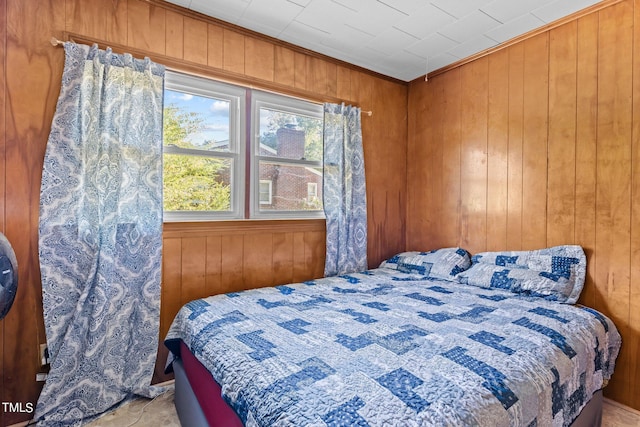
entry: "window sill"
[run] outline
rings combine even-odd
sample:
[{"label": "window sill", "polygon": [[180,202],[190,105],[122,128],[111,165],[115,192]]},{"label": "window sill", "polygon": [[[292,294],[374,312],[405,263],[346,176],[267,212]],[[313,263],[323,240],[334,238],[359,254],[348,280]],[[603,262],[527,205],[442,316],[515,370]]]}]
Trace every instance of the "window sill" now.
[{"label": "window sill", "polygon": [[307,232],[325,231],[326,227],[324,218],[316,219],[271,219],[265,220],[261,219],[257,220],[253,219],[185,222],[165,222],[163,226],[163,237],[174,237],[183,236],[186,234],[209,235],[218,235],[234,233],[243,234],[285,232],[299,231]]}]

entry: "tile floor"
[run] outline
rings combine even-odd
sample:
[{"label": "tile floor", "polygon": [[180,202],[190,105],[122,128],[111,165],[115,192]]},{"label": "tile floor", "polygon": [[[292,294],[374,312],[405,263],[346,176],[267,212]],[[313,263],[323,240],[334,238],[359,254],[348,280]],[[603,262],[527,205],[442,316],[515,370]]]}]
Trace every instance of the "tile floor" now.
[{"label": "tile floor", "polygon": [[174,403],[174,393],[172,389],[152,400],[142,398],[136,399],[101,417],[88,424],[87,427],[163,427],[180,426]]},{"label": "tile floor", "polygon": [[[173,389],[151,401],[147,399],[137,399],[90,423],[87,427],[141,427],[180,426],[175,409]],[[636,411],[611,401],[604,400],[602,427],[640,427],[640,411]]]}]

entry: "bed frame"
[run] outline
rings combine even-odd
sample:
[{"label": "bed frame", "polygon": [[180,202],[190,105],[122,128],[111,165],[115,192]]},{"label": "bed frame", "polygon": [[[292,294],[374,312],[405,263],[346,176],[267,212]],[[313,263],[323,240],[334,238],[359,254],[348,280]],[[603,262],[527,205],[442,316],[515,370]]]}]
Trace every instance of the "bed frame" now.
[{"label": "bed frame", "polygon": [[[173,363],[173,367],[175,375],[175,405],[180,422],[183,427],[235,427],[243,425],[235,413],[221,397],[221,388],[210,375],[206,369],[188,350],[184,343],[181,343],[181,356],[194,358],[189,363],[195,362],[202,369],[191,375],[209,375],[207,379],[211,381],[211,386],[218,391],[209,393],[208,400],[210,398],[217,416],[211,425],[209,423],[194,391],[186,372],[182,357],[178,357]],[[601,390],[595,393],[576,419],[570,426],[574,427],[601,427],[603,396]]]}]

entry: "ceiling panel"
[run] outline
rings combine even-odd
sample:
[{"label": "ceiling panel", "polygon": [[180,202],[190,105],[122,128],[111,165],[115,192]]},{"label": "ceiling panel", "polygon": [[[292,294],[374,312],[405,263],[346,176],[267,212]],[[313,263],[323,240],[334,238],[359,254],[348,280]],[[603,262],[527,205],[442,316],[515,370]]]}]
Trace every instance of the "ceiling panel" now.
[{"label": "ceiling panel", "polygon": [[499,43],[504,42],[522,34],[526,33],[545,24],[545,23],[537,17],[529,13],[528,13],[509,21],[502,25],[486,33],[487,36]]},{"label": "ceiling panel", "polygon": [[532,11],[533,14],[544,21],[548,23],[564,17],[576,11],[583,9],[596,3],[599,3],[589,0],[558,0],[548,3],[543,6],[539,6]]},{"label": "ceiling panel", "polygon": [[500,25],[500,22],[480,11],[475,11],[461,19],[456,21],[440,30],[439,34],[443,35],[459,43],[463,43],[485,33],[490,30],[495,28]]},{"label": "ceiling panel", "polygon": [[366,46],[371,49],[382,53],[388,56],[392,55],[403,47],[409,45],[419,40],[416,37],[392,27],[390,27],[382,32],[371,40]]},{"label": "ceiling panel", "polygon": [[401,80],[408,81],[508,40],[597,3],[596,0],[329,0],[166,0],[172,3],[300,46]]},{"label": "ceiling panel", "polygon": [[455,18],[460,19],[490,3],[491,0],[434,0],[430,2],[432,4],[449,14]]},{"label": "ceiling panel", "polygon": [[472,38],[463,43],[457,45],[453,48],[446,52],[460,59],[463,59],[472,55],[476,53],[495,46],[498,44],[495,40],[489,38],[484,35],[480,35]]},{"label": "ceiling panel", "polygon": [[426,60],[449,50],[458,45],[456,42],[438,33],[435,33],[422,40],[418,41],[404,49],[406,51],[414,54]]},{"label": "ceiling panel", "polygon": [[495,0],[482,7],[481,10],[502,23],[508,22],[518,17],[528,14],[532,10],[539,8],[544,5],[549,3],[554,0],[522,0],[518,1],[508,0]]},{"label": "ceiling panel", "polygon": [[423,39],[432,34],[436,33],[436,31],[454,22],[455,18],[441,10],[431,4],[427,4],[420,8],[415,10],[412,14],[404,18],[394,25],[397,28],[414,36],[418,39]]}]

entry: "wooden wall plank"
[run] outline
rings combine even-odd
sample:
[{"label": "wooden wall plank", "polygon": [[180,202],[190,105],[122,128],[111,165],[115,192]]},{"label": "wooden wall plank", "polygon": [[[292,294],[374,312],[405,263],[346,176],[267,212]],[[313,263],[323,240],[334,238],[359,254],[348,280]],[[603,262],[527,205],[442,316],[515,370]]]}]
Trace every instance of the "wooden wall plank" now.
[{"label": "wooden wall plank", "polygon": [[167,333],[173,318],[181,306],[182,296],[181,297],[182,279],[182,239],[178,238],[163,238],[163,245],[162,283],[161,304],[161,317],[160,332],[162,337]]},{"label": "wooden wall plank", "polygon": [[210,235],[206,237],[206,272],[205,285],[206,293],[198,297],[202,297],[208,295],[214,295],[224,292],[222,284],[222,268],[221,264],[222,258],[222,240],[221,236],[214,236]]},{"label": "wooden wall plank", "polygon": [[549,146],[548,150],[549,164],[549,186],[547,194],[548,201],[547,238],[550,246],[564,244],[574,239],[575,204],[576,142],[577,50],[577,21],[573,21],[554,29],[550,33],[549,74]]},{"label": "wooden wall plank", "polygon": [[309,232],[305,232],[304,238],[305,250],[305,273],[304,280],[319,278],[324,277],[324,271],[326,247],[325,234],[324,232],[316,231],[311,231]]},{"label": "wooden wall plank", "polygon": [[281,46],[275,46],[274,69],[274,81],[281,84],[292,87],[295,85],[295,64],[294,53],[291,49]]},{"label": "wooden wall plank", "polygon": [[306,57],[306,89],[314,93],[327,94],[327,70],[326,63],[323,59],[312,57]]},{"label": "wooden wall plank", "polygon": [[197,237],[186,237],[181,239],[181,243],[182,247],[181,252],[181,286],[180,299],[182,305],[207,293],[206,292],[207,242],[207,238],[199,236]]},{"label": "wooden wall plank", "polygon": [[276,285],[280,285],[293,282],[294,254],[293,237],[293,233],[274,233],[272,236],[273,254],[272,258],[273,268],[272,266],[273,284]]},{"label": "wooden wall plank", "polygon": [[523,64],[524,80],[523,95],[525,101],[523,107],[522,164],[522,249],[539,249],[547,246],[546,237],[547,187],[547,139],[548,117],[548,63],[549,41],[548,34],[544,33],[523,42],[524,54]]},{"label": "wooden wall plank", "polygon": [[269,42],[251,37],[245,37],[245,74],[265,81],[274,81],[275,69],[275,60],[274,45]]},{"label": "wooden wall plank", "polygon": [[306,272],[305,239],[305,232],[293,232],[293,282],[301,282],[305,280]]},{"label": "wooden wall plank", "polygon": [[153,378],[154,383],[161,382],[172,379],[164,374],[164,367],[168,351],[162,343],[166,335],[175,316],[181,307],[183,299],[182,294],[182,239],[178,238],[163,238],[163,245],[162,274],[160,310],[159,344]]},{"label": "wooden wall plank", "polygon": [[167,10],[165,14],[165,27],[166,31],[165,42],[165,54],[170,57],[182,59],[184,54],[184,21],[183,16],[175,12]]},{"label": "wooden wall plank", "polygon": [[460,234],[460,214],[461,206],[460,199],[461,185],[460,181],[461,165],[461,133],[462,125],[460,120],[461,102],[460,69],[456,69],[444,76],[444,94],[445,98],[442,118],[443,130],[442,134],[443,154],[442,167],[443,173],[442,184],[443,202],[442,219],[440,224],[442,236],[442,246],[454,246],[459,244]]},{"label": "wooden wall plank", "polygon": [[[5,222],[6,179],[6,135],[4,129],[6,129],[5,117],[6,99],[6,60],[7,24],[7,1],[0,3],[0,67],[2,67],[0,73],[0,232],[6,235]],[[11,401],[9,396],[6,392],[4,374],[5,370],[4,355],[5,351],[4,346],[4,322],[0,322],[0,401],[4,402]],[[5,416],[4,411],[0,411],[0,426],[8,425],[8,421],[5,421]]]},{"label": "wooden wall plank", "polygon": [[351,92],[351,69],[338,64],[336,72],[336,97],[347,100],[353,99]]},{"label": "wooden wall plank", "polygon": [[508,112],[509,116],[508,139],[508,183],[507,206],[507,250],[520,250],[522,246],[523,176],[523,153],[524,103],[524,47],[522,43],[509,48],[509,70],[508,85],[509,97]]},{"label": "wooden wall plank", "polygon": [[587,259],[587,275],[580,302],[590,307],[595,307],[595,250],[596,238],[595,233],[596,225],[596,157],[597,143],[598,55],[598,14],[590,14],[578,20],[577,61],[576,146],[576,166],[575,189],[576,194],[575,209],[575,242],[584,248]]},{"label": "wooden wall plank", "polygon": [[640,407],[640,367],[637,362],[640,349],[640,269],[636,260],[640,259],[640,169],[636,165],[640,165],[640,95],[640,46],[640,1],[636,0],[634,4],[633,83],[633,119],[632,142],[632,168],[631,201],[632,205],[631,218],[631,259],[632,266],[630,280],[631,290],[629,324],[636,333],[628,336],[625,345],[629,347],[629,352],[636,363],[632,363],[629,368],[630,387],[629,398],[634,407]]},{"label": "wooden wall plank", "polygon": [[207,28],[208,34],[208,53],[207,64],[211,67],[222,69],[224,65],[224,33],[222,28],[216,25],[208,24]]},{"label": "wooden wall plank", "polygon": [[485,251],[486,245],[487,178],[488,174],[487,167],[488,83],[488,57],[460,67],[461,90],[461,116],[460,121],[464,124],[461,128],[461,162],[460,191],[461,205],[460,209],[461,221],[460,238],[459,245],[473,253]]},{"label": "wooden wall plank", "polygon": [[245,70],[245,57],[244,53],[245,45],[245,38],[243,35],[231,30],[225,29],[223,31],[223,68],[226,70],[242,74]]},{"label": "wooden wall plank", "polygon": [[60,1],[55,2],[65,9],[66,25],[63,26],[67,31],[115,43],[126,45],[128,38],[128,1],[99,1],[71,0],[64,0],[64,4]]},{"label": "wooden wall plank", "polygon": [[[200,64],[207,65],[208,61],[208,25],[203,21],[188,17],[183,17],[184,33],[183,39],[184,47],[183,58],[188,61]],[[134,20],[135,16],[130,19]]]},{"label": "wooden wall plank", "polygon": [[272,233],[264,233],[262,234],[253,234],[244,236],[243,272],[243,285],[245,289],[249,289],[274,285],[273,274],[273,240]]},{"label": "wooden wall plank", "polygon": [[[5,209],[6,171],[6,135],[4,131],[6,127],[5,119],[6,97],[6,48],[7,38],[6,11],[7,5],[5,1],[0,4],[0,65],[2,68],[2,72],[0,72],[0,232],[5,233]],[[2,327],[0,324],[0,368],[2,361]],[[0,389],[2,385],[2,377],[0,374]]]},{"label": "wooden wall plank", "polygon": [[307,85],[307,56],[299,52],[294,52],[294,84],[296,88],[302,89],[306,89]]},{"label": "wooden wall plank", "polygon": [[[618,326],[624,337],[630,330],[629,320],[630,294],[630,198],[632,115],[632,48],[633,2],[627,1],[600,11],[598,58],[598,124],[596,216],[596,284],[600,297],[596,297],[596,308],[609,315]],[[635,359],[628,348],[623,346],[617,363],[616,380],[607,389],[609,395],[615,400],[625,403],[629,401],[630,381],[630,366]]]},{"label": "wooden wall plank", "polygon": [[[338,97],[337,93],[338,89],[338,68],[337,64],[330,62],[325,61],[326,71],[326,95],[332,97]],[[344,99],[350,99],[349,97]]]},{"label": "wooden wall plank", "polygon": [[[438,113],[442,110],[426,100],[432,97],[432,92],[442,91],[441,78],[436,78],[429,82],[413,82],[409,91],[408,112],[408,156],[423,160],[419,162],[407,162],[407,176],[423,185],[407,185],[407,198],[408,202],[407,217],[407,230],[415,230],[406,234],[406,244],[407,250],[418,250],[427,249],[427,242],[434,241],[431,237],[439,221],[438,214],[431,209],[428,215],[421,215],[424,206],[440,207],[439,203],[434,203],[433,198],[440,196],[441,184],[439,180],[443,176],[440,172],[442,153],[437,151],[443,146],[434,143],[434,139],[438,138],[437,133],[438,128],[437,124],[440,120]],[[422,117],[430,117],[429,126],[423,126]]]},{"label": "wooden wall plank", "polygon": [[224,249],[221,259],[221,271],[223,287],[223,292],[232,292],[246,289],[244,285],[243,278],[244,261],[243,257],[244,253],[244,235],[223,235],[221,238],[221,244]]},{"label": "wooden wall plank", "polygon": [[487,250],[504,250],[507,246],[508,156],[508,136],[509,120],[508,109],[509,95],[507,82],[509,74],[509,55],[506,49],[489,56],[488,107],[488,145],[487,150],[488,154],[487,199]]},{"label": "wooden wall plank", "polygon": [[[408,182],[425,182],[425,196],[420,200],[416,200],[415,195],[410,195],[409,201],[421,206],[415,212],[417,222],[407,226],[407,236],[417,236],[416,226],[420,226],[420,222],[426,222],[428,226],[427,230],[420,229],[421,239],[409,247],[414,250],[431,250],[450,245],[441,233],[442,225],[448,221],[445,215],[443,201],[444,175],[445,123],[444,119],[446,94],[446,79],[439,78],[426,82],[430,87],[429,95],[437,97],[439,103],[428,102],[425,111],[429,114],[425,117],[433,118],[430,122],[429,131],[416,143],[427,145],[423,149],[426,153],[428,161],[428,173],[425,177],[426,181],[415,181],[413,177],[407,179]],[[423,165],[412,162],[407,162],[410,166],[419,170]],[[416,156],[420,153],[411,153],[411,157]],[[415,186],[418,190],[421,186]],[[422,134],[418,133],[418,138]]]},{"label": "wooden wall plank", "polygon": [[[368,223],[368,247],[367,251],[369,266],[378,266],[382,260],[404,250],[406,246],[404,217],[406,216],[406,167],[407,145],[406,109],[407,97],[405,88],[379,81],[372,77],[362,76],[360,89],[362,92],[363,110],[371,110],[373,115],[362,114],[363,140],[365,147],[365,170],[367,185]],[[389,143],[373,148],[368,142],[379,137]],[[375,173],[381,170],[394,170],[392,174]],[[397,128],[398,123],[405,124],[401,130]]]},{"label": "wooden wall plank", "polygon": [[165,54],[166,43],[165,38],[167,34],[166,27],[166,18],[165,9],[145,2],[140,0],[129,0],[127,17],[135,17],[135,21],[130,19],[128,20],[127,25],[128,45],[135,48],[161,54]]}]

